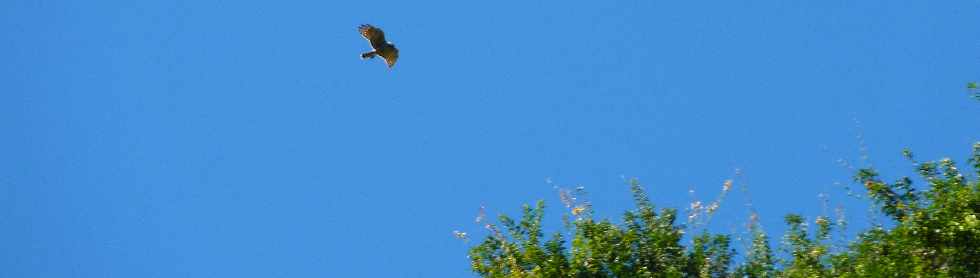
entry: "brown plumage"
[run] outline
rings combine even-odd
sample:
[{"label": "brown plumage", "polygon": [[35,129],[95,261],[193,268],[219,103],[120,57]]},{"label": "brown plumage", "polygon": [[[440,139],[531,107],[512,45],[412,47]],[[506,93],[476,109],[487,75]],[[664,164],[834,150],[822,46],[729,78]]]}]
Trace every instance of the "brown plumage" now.
[{"label": "brown plumage", "polygon": [[368,59],[373,58],[376,56],[381,56],[385,61],[389,68],[393,67],[398,58],[398,50],[395,45],[385,40],[384,34],[381,29],[368,24],[364,24],[359,26],[358,30],[363,37],[369,41],[373,49],[372,51],[361,54],[362,59]]}]

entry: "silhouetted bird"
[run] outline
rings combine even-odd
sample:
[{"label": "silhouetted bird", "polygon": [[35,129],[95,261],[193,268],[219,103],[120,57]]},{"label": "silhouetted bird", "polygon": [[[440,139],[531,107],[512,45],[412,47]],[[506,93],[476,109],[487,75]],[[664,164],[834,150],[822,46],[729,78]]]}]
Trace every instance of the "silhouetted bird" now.
[{"label": "silhouetted bird", "polygon": [[361,58],[364,59],[374,58],[376,56],[381,56],[385,61],[388,67],[392,68],[398,58],[398,50],[395,45],[385,40],[384,34],[381,29],[368,24],[363,24],[358,28],[361,35],[370,42],[373,49],[372,51],[361,54]]}]

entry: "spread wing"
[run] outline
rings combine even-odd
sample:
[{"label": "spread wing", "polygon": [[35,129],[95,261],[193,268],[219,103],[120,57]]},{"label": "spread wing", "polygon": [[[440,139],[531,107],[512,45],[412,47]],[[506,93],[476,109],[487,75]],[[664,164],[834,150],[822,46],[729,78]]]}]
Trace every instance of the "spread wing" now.
[{"label": "spread wing", "polygon": [[358,29],[361,35],[370,42],[371,46],[376,50],[382,49],[385,46],[386,42],[383,31],[381,29],[368,24],[362,24]]},{"label": "spread wing", "polygon": [[389,46],[384,49],[384,51],[380,51],[379,54],[384,59],[386,63],[389,68],[393,67],[398,58],[398,49],[393,46]]}]

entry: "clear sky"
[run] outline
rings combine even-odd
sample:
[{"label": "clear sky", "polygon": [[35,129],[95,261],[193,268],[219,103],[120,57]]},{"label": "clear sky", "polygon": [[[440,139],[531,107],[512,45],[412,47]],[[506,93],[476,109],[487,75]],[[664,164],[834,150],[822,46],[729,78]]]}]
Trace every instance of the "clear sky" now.
[{"label": "clear sky", "polygon": [[[980,2],[972,1],[499,1],[0,1],[0,255],[0,277],[471,277],[466,252],[471,244],[453,238],[452,230],[466,231],[478,238],[486,233],[472,221],[482,203],[490,215],[518,212],[520,204],[546,199],[552,225],[562,212],[554,186],[586,186],[599,217],[616,218],[632,205],[623,177],[639,177],[658,206],[685,207],[692,187],[698,198],[711,198],[739,168],[766,230],[781,236],[781,216],[792,211],[812,217],[822,212],[818,193],[827,192],[832,203],[851,203],[838,182],[847,183],[851,173],[837,159],[859,166],[873,162],[889,180],[910,171],[899,152],[909,146],[924,160],[950,156],[962,162],[972,143],[980,140],[980,103],[968,97],[964,84],[980,78]],[[355,30],[363,22],[381,27],[401,51],[399,63],[390,71],[378,60],[363,61],[358,56],[370,46]],[[712,224],[722,233],[738,227],[747,215],[740,194],[733,194]],[[867,214],[858,207],[849,213],[857,223]],[[861,143],[867,146],[868,159],[861,159]]]}]

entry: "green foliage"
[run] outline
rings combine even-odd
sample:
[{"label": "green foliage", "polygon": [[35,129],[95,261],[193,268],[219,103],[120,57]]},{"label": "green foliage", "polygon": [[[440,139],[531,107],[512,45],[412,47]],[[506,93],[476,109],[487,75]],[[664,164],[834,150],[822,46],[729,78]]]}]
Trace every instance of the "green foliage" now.
[{"label": "green foliage", "polygon": [[695,240],[695,248],[687,252],[680,242],[684,231],[676,224],[676,210],[664,209],[657,212],[638,183],[634,180],[631,185],[638,209],[624,213],[622,225],[617,225],[605,220],[597,221],[588,217],[577,218],[571,225],[572,233],[571,250],[567,251],[561,233],[555,234],[545,244],[540,242],[540,225],[543,203],[539,201],[536,208],[525,207],[525,216],[519,224],[504,215],[499,220],[508,232],[506,236],[491,225],[491,234],[483,242],[469,251],[473,270],[484,277],[699,277],[702,272],[720,278],[727,273],[734,251],[729,248],[730,239],[726,236],[713,236],[705,234]]},{"label": "green foliage", "polygon": [[967,89],[972,95],[975,99],[980,100],[980,92],[978,88],[978,83],[976,82],[969,82],[966,87]]},{"label": "green foliage", "polygon": [[[870,198],[894,224],[891,228],[876,226],[862,233],[841,250],[834,252],[829,243],[836,223],[823,216],[813,220],[814,229],[801,215],[787,214],[785,221],[789,228],[783,238],[781,248],[787,256],[776,257],[771,249],[768,236],[754,223],[750,223],[751,242],[739,263],[735,264],[736,251],[731,247],[731,236],[704,232],[690,236],[691,244],[686,247],[681,244],[684,233],[683,226],[676,224],[676,209],[656,210],[637,181],[629,181],[636,209],[626,212],[618,225],[606,220],[593,220],[588,205],[565,204],[576,218],[567,225],[572,242],[566,242],[562,233],[555,233],[545,242],[541,228],[544,205],[539,201],[535,207],[526,206],[520,222],[502,215],[499,220],[505,231],[488,224],[491,234],[481,243],[470,250],[472,269],[482,277],[980,277],[980,181],[969,181],[950,159],[917,163],[911,151],[903,150],[902,155],[913,162],[916,171],[928,187],[918,191],[909,176],[885,182],[874,169],[859,169],[854,180],[864,185]],[[977,142],[969,162],[974,175],[980,175],[980,142]]]},{"label": "green foliage", "polygon": [[730,242],[730,237],[726,235],[710,235],[705,233],[694,238],[692,247],[689,251],[687,258],[687,267],[685,271],[687,274],[697,273],[697,277],[725,277],[731,264],[735,251],[729,248]]},{"label": "green foliage", "polygon": [[[906,177],[889,184],[881,181],[876,174],[858,175],[858,179],[866,184],[873,200],[883,205],[882,211],[896,221],[896,226],[889,231],[879,227],[865,233],[852,245],[852,252],[847,256],[855,271],[863,276],[885,275],[891,273],[904,273],[925,276],[958,277],[976,277],[980,271],[980,221],[976,220],[980,212],[980,181],[969,182],[949,158],[934,162],[919,163],[918,171],[931,190],[917,194],[911,187],[911,179]],[[973,145],[972,163],[974,171],[980,173],[980,143]],[[870,170],[862,170],[863,173],[874,172]]]},{"label": "green foliage", "polygon": [[752,244],[747,254],[745,262],[736,268],[733,276],[738,277],[749,277],[753,278],[776,277],[778,273],[776,270],[773,255],[769,245],[768,236],[756,227],[753,227],[753,239]]}]

